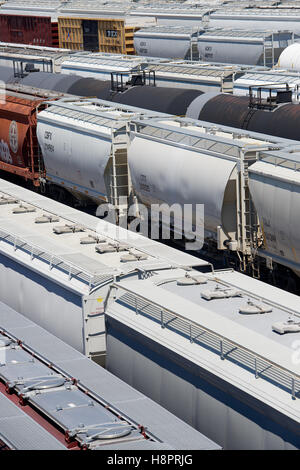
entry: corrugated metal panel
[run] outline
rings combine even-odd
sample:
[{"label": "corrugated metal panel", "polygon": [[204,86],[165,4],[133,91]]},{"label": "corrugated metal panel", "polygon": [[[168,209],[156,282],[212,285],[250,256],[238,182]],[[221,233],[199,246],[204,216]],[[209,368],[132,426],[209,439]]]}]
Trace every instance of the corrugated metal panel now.
[{"label": "corrugated metal panel", "polygon": [[125,27],[125,23],[123,19],[116,19],[88,17],[69,17],[65,16],[58,19],[59,35],[59,39],[60,47],[66,47],[75,50],[86,50],[106,52],[126,54],[130,54],[134,53],[133,42],[133,34],[136,28],[132,27]]},{"label": "corrugated metal panel", "polygon": [[17,450],[66,450],[66,447],[64,446],[39,425],[33,421],[33,419],[28,416],[4,396],[0,393],[0,438],[9,446]]},{"label": "corrugated metal panel", "polygon": [[[38,353],[46,363],[52,365],[51,372],[57,367],[66,374],[77,379],[80,386],[85,387],[102,401],[106,401],[109,406],[117,409],[124,418],[146,427],[147,432],[154,434],[154,438],[163,441],[157,447],[167,449],[174,448],[200,448],[215,449],[219,447],[197,432],[146,397],[115,377],[104,369],[71,349],[54,336],[30,322],[31,326],[24,328],[18,328],[22,316],[16,312],[10,312],[9,321],[15,323],[15,328],[7,328],[7,321],[1,312],[7,310],[4,305],[0,303],[0,327],[22,341],[25,347]],[[95,408],[86,407],[75,409],[73,403],[78,404],[90,398],[74,387],[64,394],[64,387],[50,393],[33,395],[27,399],[50,416],[58,403],[62,405],[55,417],[58,422],[64,423],[81,412],[83,422],[87,424],[89,419],[94,420],[93,411],[102,410],[106,416],[110,412],[110,408],[106,409],[95,403]],[[7,375],[10,370],[11,376],[17,376],[16,367],[22,368],[28,374],[30,369],[30,378],[42,373],[45,377],[44,366],[36,358],[34,362],[28,362],[28,358],[22,359],[23,355],[30,357],[24,349],[10,349],[10,358],[13,359],[19,353],[19,364],[10,369],[8,364],[1,372]],[[22,439],[24,432],[30,432],[29,428],[19,427],[19,433],[16,437]],[[65,411],[63,405],[68,398],[69,413]],[[44,443],[38,441],[37,446],[42,447]],[[27,445],[21,442],[18,446]],[[36,375],[32,374],[35,367]],[[75,413],[70,413],[74,407]],[[156,448],[154,442],[151,448]],[[116,416],[111,415],[114,421]],[[152,433],[152,428],[156,430]],[[141,443],[141,448],[145,447]]]},{"label": "corrugated metal panel", "polygon": [[66,47],[72,50],[83,50],[83,33],[81,25],[81,19],[75,18],[58,18],[59,42],[59,47]]},{"label": "corrugated metal panel", "polygon": [[[25,415],[17,406],[13,404],[10,400],[0,393],[0,421],[8,418],[12,418],[21,415]],[[0,427],[0,433],[1,431],[1,425]],[[0,303],[0,307],[1,309],[1,305]],[[1,312],[0,315],[2,315]]]},{"label": "corrugated metal panel", "polygon": [[[26,344],[30,344],[30,347],[42,355],[50,361],[54,363],[57,363],[61,361],[73,361],[82,359],[82,354],[64,342],[55,337],[54,343],[49,341],[49,333],[42,328],[32,322],[31,322],[25,327],[18,324],[19,317],[11,320],[10,325],[5,322],[6,326],[12,334],[19,338],[21,337],[23,342]],[[2,310],[0,311],[1,325],[3,325],[2,314]],[[21,316],[20,315],[20,323],[25,317]]]},{"label": "corrugated metal panel", "polygon": [[9,15],[2,12],[0,18],[2,25],[0,29],[0,40],[6,42],[29,44],[45,46],[58,46],[58,39],[55,33],[55,29],[52,25],[50,17],[29,16],[13,15],[14,14]]}]

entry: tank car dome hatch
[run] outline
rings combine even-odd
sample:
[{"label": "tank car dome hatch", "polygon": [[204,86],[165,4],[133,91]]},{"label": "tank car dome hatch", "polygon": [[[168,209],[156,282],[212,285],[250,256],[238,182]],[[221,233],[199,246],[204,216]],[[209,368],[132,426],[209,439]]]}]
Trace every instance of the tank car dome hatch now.
[{"label": "tank car dome hatch", "polygon": [[281,334],[292,333],[296,333],[300,331],[300,322],[290,317],[287,321],[283,322],[277,322],[272,325],[272,330],[277,333],[283,335]]},{"label": "tank car dome hatch", "polygon": [[244,306],[240,307],[239,312],[241,314],[249,315],[256,314],[261,314],[270,313],[272,312],[272,308],[266,305],[260,303],[254,302],[249,299],[248,298],[247,304]]},{"label": "tank car dome hatch", "polygon": [[188,107],[198,96],[204,94],[199,90],[193,90],[174,88],[154,87],[145,85],[146,86],[141,86],[129,88],[128,90],[121,94],[115,95],[112,99],[116,102],[146,109],[179,116],[184,116]]},{"label": "tank car dome hatch", "polygon": [[277,65],[278,67],[292,71],[300,72],[300,44],[299,42],[295,42],[295,43],[285,48],[279,57]]}]

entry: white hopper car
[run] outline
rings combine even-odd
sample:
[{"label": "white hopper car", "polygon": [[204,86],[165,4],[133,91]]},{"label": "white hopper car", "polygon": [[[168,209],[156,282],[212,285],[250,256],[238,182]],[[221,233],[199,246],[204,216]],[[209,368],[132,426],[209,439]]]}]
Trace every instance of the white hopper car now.
[{"label": "white hopper car", "polygon": [[[263,221],[265,214],[261,206],[256,203],[257,196],[255,187],[251,182],[252,177],[251,167],[270,151],[275,152],[280,150],[288,161],[292,158],[295,162],[286,169],[287,178],[293,178],[299,167],[296,151],[290,149],[296,142],[246,131],[229,128],[192,120],[147,112],[124,106],[120,108],[107,108],[97,100],[83,101],[70,99],[49,103],[48,108],[38,114],[37,134],[44,159],[48,179],[60,186],[78,194],[83,198],[92,198],[97,202],[108,201],[119,210],[123,209],[120,196],[136,203],[137,213],[141,202],[149,208],[153,204],[204,204],[204,225],[206,241],[216,243],[219,250],[226,250],[239,256],[241,269],[257,271],[256,262],[260,253],[270,265],[271,259],[296,271],[300,270],[297,254],[300,244],[296,231],[290,231],[291,221],[296,219],[297,201],[291,208],[292,212],[285,243],[293,248],[280,253],[275,250],[270,240],[277,229],[277,218],[273,220],[274,226],[269,237],[264,236],[268,231]],[[278,206],[284,220],[286,208]],[[181,221],[174,228],[176,233],[181,230]],[[191,227],[196,222],[190,219]]]}]

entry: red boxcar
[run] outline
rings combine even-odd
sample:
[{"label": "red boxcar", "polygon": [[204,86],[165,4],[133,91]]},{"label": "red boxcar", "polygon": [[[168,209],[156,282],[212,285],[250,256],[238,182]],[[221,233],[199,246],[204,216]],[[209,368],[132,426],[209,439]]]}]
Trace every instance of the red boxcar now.
[{"label": "red boxcar", "polygon": [[59,47],[58,32],[58,26],[57,22],[52,22],[50,17],[29,16],[13,15],[9,15],[1,13],[0,16],[0,41],[33,45],[52,47]]}]

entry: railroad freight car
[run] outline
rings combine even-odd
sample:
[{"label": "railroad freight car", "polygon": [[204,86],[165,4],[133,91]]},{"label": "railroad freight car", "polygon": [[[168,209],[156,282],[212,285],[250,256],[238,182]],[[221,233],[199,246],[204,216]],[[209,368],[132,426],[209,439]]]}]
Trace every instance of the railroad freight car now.
[{"label": "railroad freight car", "polygon": [[251,87],[254,91],[260,88],[261,90],[261,96],[264,98],[268,98],[270,87],[284,91],[287,85],[290,91],[292,91],[292,98],[293,102],[299,102],[300,96],[300,73],[274,68],[271,70],[252,70],[250,69],[243,74],[235,77],[233,88],[233,95],[249,96],[249,88]]},{"label": "railroad freight car", "polygon": [[[127,161],[128,141],[128,126],[133,117],[152,118],[161,115],[150,111],[119,104],[95,100],[63,100],[57,101],[57,106],[48,105],[47,109],[40,112],[37,130],[38,139],[41,150],[46,171],[46,178],[56,185],[64,187],[81,199],[92,199],[97,203],[108,201],[118,208],[120,197],[128,198],[130,193],[130,179],[128,175]],[[162,118],[166,115],[161,114]]]},{"label": "railroad freight car", "polygon": [[285,49],[284,50],[281,54],[278,61],[278,67],[280,67],[286,69],[290,71],[294,71],[299,73],[300,69],[300,45],[297,41],[296,43],[291,45]]},{"label": "railroad freight car", "polygon": [[[257,251],[263,244],[263,236],[257,214],[249,191],[248,170],[256,161],[259,155],[269,150],[289,147],[293,142],[257,133],[250,133],[220,126],[211,126],[208,122],[169,118],[170,119],[132,120],[128,161],[133,191],[136,198],[150,209],[152,205],[166,203],[162,208],[167,213],[174,203],[180,204],[183,210],[184,204],[204,204],[204,233],[206,242],[217,244],[218,249],[229,254],[234,252],[240,259],[240,268],[258,274],[256,262]],[[182,218],[172,218],[174,233],[183,233]],[[189,227],[197,227],[196,215],[194,211],[192,215],[185,214],[185,222],[189,222]],[[192,233],[186,233],[187,238],[192,238]]]},{"label": "railroad freight car", "polygon": [[4,302],[82,353],[103,365],[105,356],[104,300],[109,286],[117,277],[137,279],[153,275],[157,272],[185,266],[209,268],[209,263],[200,259],[110,223],[4,180],[0,180],[0,296]]},{"label": "railroad freight car", "polygon": [[39,157],[38,144],[36,134],[36,127],[37,123],[36,118],[37,109],[42,110],[44,101],[62,97],[59,94],[40,90],[33,90],[29,88],[23,87],[21,93],[16,85],[6,89],[5,99],[0,101],[0,169],[8,173],[19,175],[27,181],[31,181],[34,186],[40,186],[40,178],[45,176],[42,162]]},{"label": "railroad freight car", "polygon": [[79,76],[62,74],[53,74],[45,72],[35,72],[26,76],[22,79],[16,81],[23,85],[38,89],[44,87],[50,90],[79,96],[98,97],[102,99],[109,99],[110,97],[111,82],[97,80],[93,78],[84,78]]},{"label": "railroad freight car", "polygon": [[238,77],[247,71],[257,70],[265,70],[263,68],[244,65],[212,64],[205,62],[196,62],[180,60],[161,59],[149,57],[116,55],[99,53],[100,54],[75,54],[64,59],[61,68],[63,74],[75,74],[86,77],[92,77],[101,80],[109,80],[111,77],[111,73],[122,73],[124,80],[129,80],[131,75],[146,72],[155,75],[155,86],[168,88],[173,87],[192,89],[198,89],[202,91],[217,91],[232,92],[234,78]]},{"label": "railroad freight car", "polygon": [[209,60],[213,62],[220,62],[238,64],[258,65],[272,67],[276,64],[280,54],[285,48],[300,37],[291,31],[261,31],[252,29],[247,31],[240,29],[238,25],[233,29],[208,29],[198,35],[198,47],[201,60]]},{"label": "railroad freight car", "polygon": [[137,53],[143,56],[154,56],[168,58],[176,58],[226,63],[272,66],[277,62],[279,56],[283,49],[294,42],[299,36],[291,31],[285,31],[255,30],[247,31],[239,29],[237,25],[234,29],[210,28],[203,28],[193,29],[187,26],[156,26],[141,29],[134,34],[134,42]]},{"label": "railroad freight car", "polygon": [[148,278],[140,282],[121,280],[112,285],[106,302],[107,360],[108,370],[167,408],[173,413],[220,444],[226,449],[278,450],[300,449],[300,376],[294,348],[300,338],[300,320],[299,297],[230,270],[203,274],[195,271],[174,270],[172,274],[162,272],[155,278]]},{"label": "railroad freight car", "polygon": [[[163,62],[153,61],[146,65],[145,71],[155,73],[155,82],[158,87],[164,87],[168,89],[170,87],[176,87],[190,89],[198,89],[204,92],[209,91],[221,91],[232,94],[234,81],[239,77],[244,75],[248,71],[264,70],[266,68],[260,67],[256,67],[244,65],[240,65],[203,62],[204,61],[195,62],[187,60],[167,61]],[[166,89],[166,94],[169,92]]]},{"label": "railroad freight car", "polygon": [[219,93],[208,93],[194,100],[189,107],[186,114],[189,117],[227,126],[238,128],[294,140],[300,140],[299,126],[300,114],[300,104],[292,102],[292,90],[284,84],[280,86],[274,83],[274,86],[254,86],[250,96],[237,96]]},{"label": "railroad freight car", "polygon": [[74,95],[82,96],[95,97],[104,100],[109,100],[114,102],[133,106],[153,111],[181,116],[185,116],[188,106],[203,92],[199,89],[182,89],[175,87],[168,88],[168,93],[164,88],[154,86],[151,69],[148,73],[148,78],[139,73],[133,73],[126,83],[126,71],[124,81],[121,74],[114,74],[111,81],[99,80],[72,75],[64,74],[53,74],[41,72],[30,74],[20,81],[22,84],[33,87],[44,87],[53,91],[58,91]]},{"label": "railroad freight car", "polygon": [[0,18],[0,41],[7,42],[25,44],[30,44],[39,46],[58,47],[59,43],[58,38],[58,26],[57,22],[52,22],[51,17],[39,16],[8,15],[1,11]]},{"label": "railroad freight car", "polygon": [[187,5],[178,3],[174,4],[165,3],[161,4],[155,2],[151,5],[138,5],[131,9],[128,14],[133,20],[134,18],[151,21],[160,26],[170,26],[174,25],[179,26],[197,27],[206,25],[209,19],[210,8],[205,6],[191,4]]},{"label": "railroad freight car", "polygon": [[126,25],[124,19],[95,18],[85,17],[87,18],[75,17],[58,17],[59,39],[59,43],[60,47],[67,48],[78,51],[107,52],[123,54],[134,54],[133,37],[134,33],[138,28]]},{"label": "railroad freight car", "polygon": [[[254,195],[250,194],[247,168],[256,162],[261,153],[270,150],[274,151],[295,146],[298,142],[245,131],[236,132],[233,128],[217,127],[207,123],[180,118],[107,102],[70,97],[64,100],[48,101],[45,109],[38,114],[38,134],[40,154],[37,159],[39,169],[32,180],[58,199],[71,202],[73,197],[83,205],[91,201],[112,203],[120,216],[126,209],[119,196],[124,196],[126,202],[135,200],[137,210],[141,202],[147,206],[163,202],[170,204],[205,204],[204,226],[208,247],[214,247],[231,259],[233,257],[240,268],[259,277],[261,263],[274,273],[272,259],[275,267],[279,263],[292,269],[298,273],[300,269],[296,254],[299,246],[297,236],[291,243],[295,252],[271,250],[264,233],[271,237],[276,235],[263,230],[262,217],[253,206]],[[131,87],[125,92],[115,94],[114,98],[136,100],[140,93],[141,101],[152,95],[145,93],[147,87]],[[156,97],[161,93],[161,100],[170,111],[174,103],[181,106],[180,100],[167,102],[163,88],[149,87]],[[24,167],[5,166],[6,171],[24,175]],[[95,158],[81,160],[86,147],[92,148]],[[71,145],[76,135],[84,135],[84,148],[82,137],[78,146]],[[195,99],[189,95],[197,111],[201,96]],[[216,174],[215,167],[222,164],[228,169]],[[191,160],[188,166],[182,156],[186,151]],[[176,92],[189,94],[196,91],[176,89]],[[203,184],[199,188],[199,175],[204,175]],[[154,100],[145,102],[145,106],[153,106]],[[11,136],[13,146],[15,132],[14,127]],[[48,75],[61,80],[61,75]],[[38,72],[27,77],[39,77]],[[174,158],[174,163],[170,168],[170,159]],[[78,80],[90,80],[77,77],[72,77]],[[231,95],[219,95],[232,98]],[[283,275],[283,282],[288,281]],[[160,107],[157,101],[154,106]],[[267,111],[274,116],[275,112]],[[167,176],[169,183],[165,184]]]},{"label": "railroad freight car", "polygon": [[87,358],[33,322],[0,302],[0,326],[1,362],[0,385],[0,438],[9,449],[24,450],[134,450],[144,450],[207,449],[211,450],[220,449],[218,445],[173,415],[165,409]]},{"label": "railroad freight car", "polygon": [[300,196],[300,151],[299,147],[293,147],[288,149],[267,152],[260,155],[257,162],[249,168],[249,186],[254,204],[258,213],[262,228],[264,237],[264,243],[261,249],[261,255],[268,259],[272,268],[272,263],[284,264],[292,269],[300,276],[300,227],[299,218]]},{"label": "railroad freight car", "polygon": [[150,27],[142,28],[134,34],[134,44],[137,54],[142,56],[168,58],[199,60],[199,54],[197,46],[197,37],[198,33],[188,26],[152,26]]},{"label": "railroad freight car", "polygon": [[69,56],[72,52],[70,50],[48,47],[18,44],[2,42],[0,45],[0,66],[4,66],[11,67],[14,71],[15,75],[21,77],[31,72],[40,71],[58,73],[61,69],[61,64],[65,57]]},{"label": "railroad freight car", "polygon": [[276,8],[260,9],[252,8],[244,9],[237,7],[234,10],[230,9],[219,9],[211,13],[209,19],[209,27],[230,28],[240,28],[248,31],[255,30],[271,30],[282,31],[287,28],[296,33],[300,33],[300,9],[283,8],[281,9]]},{"label": "railroad freight car", "polygon": [[[147,59],[143,57],[120,54],[102,53],[95,53],[91,54],[87,53],[81,54],[76,53],[65,59],[62,64],[62,73],[67,74],[75,74],[84,77],[90,77],[102,80],[110,80],[112,72],[118,72],[123,74],[123,77],[129,79],[130,74],[132,73],[141,71],[147,63]],[[151,58],[149,62],[156,60]]]},{"label": "railroad freight car", "polygon": [[[99,96],[107,100],[111,99],[122,104],[111,107],[111,103],[104,103],[103,107],[94,100],[80,104],[77,98],[73,98],[72,102],[62,104],[61,110],[69,108],[69,112],[78,111],[78,106],[85,111],[86,118],[90,119],[94,108],[96,122],[98,112],[116,109],[122,118],[127,114],[131,119],[136,111],[140,114],[140,109],[133,108],[127,105],[131,103],[152,110],[157,115],[161,114],[158,110],[164,109],[167,114],[180,114],[184,115],[188,106],[202,91],[190,90],[170,89],[166,97],[163,88],[158,88],[151,86],[134,86],[121,93],[111,93],[111,82],[75,76],[42,72],[37,72],[28,75],[21,81],[27,85],[6,85],[6,101],[0,103],[0,116],[2,124],[0,163],[0,168],[6,172],[18,175],[38,186],[45,180],[44,162],[36,138],[36,114],[44,109],[44,102],[62,97],[62,93],[78,95],[87,93],[92,96]],[[1,67],[0,71],[2,78],[8,81],[15,81],[10,68]],[[97,184],[93,188],[90,183],[84,191],[80,191],[80,195],[91,197],[93,192],[97,191]],[[73,191],[76,181],[82,180],[79,187],[83,187],[82,181],[86,172],[82,167],[82,175],[72,182],[72,189],[69,184],[65,186]],[[56,179],[58,170],[53,169],[48,175]],[[49,92],[34,87],[43,85],[48,90],[56,90],[56,92]],[[146,113],[150,118],[151,112],[143,111],[142,115]],[[66,177],[68,172],[60,175],[60,177]],[[108,190],[101,195],[105,198]]]}]

